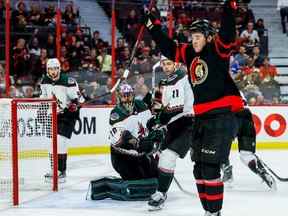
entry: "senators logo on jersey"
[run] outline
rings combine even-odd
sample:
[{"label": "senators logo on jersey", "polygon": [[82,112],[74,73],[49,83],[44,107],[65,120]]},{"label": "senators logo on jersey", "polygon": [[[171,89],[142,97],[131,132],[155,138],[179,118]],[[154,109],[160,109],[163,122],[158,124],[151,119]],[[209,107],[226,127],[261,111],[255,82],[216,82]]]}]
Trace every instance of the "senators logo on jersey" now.
[{"label": "senators logo on jersey", "polygon": [[206,62],[198,57],[197,57],[195,58],[194,58],[190,66],[190,71],[191,82],[192,82],[194,86],[203,83],[205,81],[208,75],[208,67]]}]

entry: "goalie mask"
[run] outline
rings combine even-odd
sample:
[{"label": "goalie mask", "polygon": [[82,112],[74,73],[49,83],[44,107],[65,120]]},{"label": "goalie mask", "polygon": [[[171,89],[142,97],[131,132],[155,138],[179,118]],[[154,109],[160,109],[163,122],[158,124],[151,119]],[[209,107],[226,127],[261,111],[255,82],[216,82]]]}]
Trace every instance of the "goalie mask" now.
[{"label": "goalie mask", "polygon": [[56,81],[60,78],[61,66],[59,60],[56,58],[50,58],[52,59],[48,59],[46,66],[47,74],[48,77],[54,81]]},{"label": "goalie mask", "polygon": [[128,84],[122,84],[119,89],[118,94],[119,103],[129,112],[127,113],[132,113],[134,104],[134,91],[132,87]]}]

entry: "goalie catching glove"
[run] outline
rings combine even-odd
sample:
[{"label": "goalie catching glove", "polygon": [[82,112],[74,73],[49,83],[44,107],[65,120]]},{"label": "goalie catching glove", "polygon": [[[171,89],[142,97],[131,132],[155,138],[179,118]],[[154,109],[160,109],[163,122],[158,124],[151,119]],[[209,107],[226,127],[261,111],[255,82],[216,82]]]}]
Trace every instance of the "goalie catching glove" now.
[{"label": "goalie catching glove", "polygon": [[140,153],[152,154],[159,150],[161,146],[161,145],[164,141],[165,132],[161,129],[157,130],[153,130],[149,132],[149,135],[139,140],[138,147],[137,151]]}]

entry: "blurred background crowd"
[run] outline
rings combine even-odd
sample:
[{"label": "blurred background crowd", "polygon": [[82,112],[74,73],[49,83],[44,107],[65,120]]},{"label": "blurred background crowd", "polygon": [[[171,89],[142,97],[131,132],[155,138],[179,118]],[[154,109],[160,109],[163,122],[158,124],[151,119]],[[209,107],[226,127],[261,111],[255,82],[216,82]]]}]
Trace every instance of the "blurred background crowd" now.
[{"label": "blurred background crowd", "polygon": [[[56,56],[55,30],[56,26],[56,15],[57,1],[30,1],[18,0],[12,6],[11,17],[11,60],[10,64],[11,72],[10,80],[12,84],[9,89],[10,97],[37,97],[39,93],[39,83],[46,72],[46,63],[48,58]],[[88,101],[109,91],[112,86],[111,72],[112,68],[111,43],[101,36],[102,29],[92,29],[82,20],[80,10],[81,5],[77,5],[74,1],[61,1],[61,48],[60,59],[62,71],[77,79],[82,92]],[[230,62],[230,72],[236,83],[247,99],[250,105],[261,105],[287,103],[281,98],[280,86],[277,81],[278,69],[269,60],[267,29],[263,18],[256,19],[248,4],[244,4],[237,11],[236,19],[237,39],[240,45],[231,58]],[[170,5],[158,2],[161,13],[163,30],[168,32],[168,22],[169,10],[172,10],[173,20],[173,39],[181,43],[186,43],[191,41],[190,33],[183,27],[200,18],[209,19],[215,28],[219,30],[222,6],[222,1],[186,0],[173,0]],[[144,1],[125,1],[117,6],[117,28],[119,32],[116,43],[116,76],[121,75],[129,62],[130,54],[143,20],[142,14]],[[143,98],[152,86],[152,68],[159,61],[161,54],[156,45],[146,31],[139,45],[130,69],[132,75],[129,81],[133,84],[137,98]],[[4,0],[0,0],[0,91],[1,97],[5,97],[5,67],[4,58],[5,48],[3,42],[5,38],[4,30],[5,18],[5,7]],[[111,17],[111,1],[98,1],[107,16]],[[93,101],[96,104],[112,104],[111,96],[106,96]],[[163,75],[160,68],[156,68],[156,83]],[[110,28],[110,26],[103,26],[103,28]]]}]

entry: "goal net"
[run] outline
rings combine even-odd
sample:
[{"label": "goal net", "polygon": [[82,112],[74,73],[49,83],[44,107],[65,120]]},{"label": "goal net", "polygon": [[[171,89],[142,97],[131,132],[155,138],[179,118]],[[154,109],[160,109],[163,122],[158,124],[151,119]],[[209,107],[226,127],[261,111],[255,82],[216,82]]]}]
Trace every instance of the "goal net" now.
[{"label": "goal net", "polygon": [[[57,163],[51,163],[50,160],[57,161],[57,127],[56,104],[55,100],[35,99],[0,99],[0,204],[3,205],[10,203],[14,205],[27,201],[52,190],[56,191],[58,187],[57,182]],[[44,176],[46,172],[51,172],[51,167],[53,171],[53,180],[50,182],[45,182]]]}]

